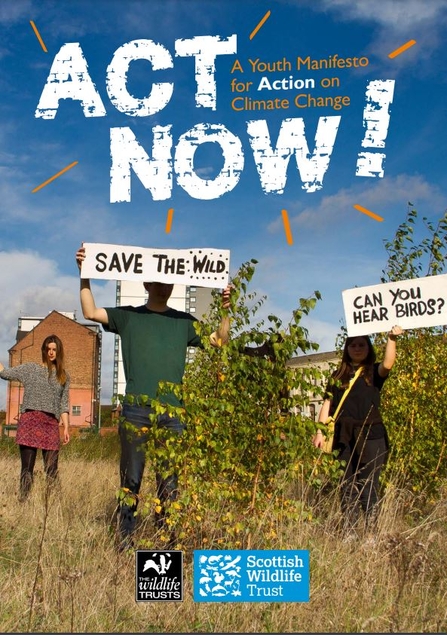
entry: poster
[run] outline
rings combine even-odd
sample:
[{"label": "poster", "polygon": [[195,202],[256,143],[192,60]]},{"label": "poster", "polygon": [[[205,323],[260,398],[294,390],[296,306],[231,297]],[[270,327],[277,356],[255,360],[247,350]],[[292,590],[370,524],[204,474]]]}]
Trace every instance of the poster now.
[{"label": "poster", "polygon": [[[55,309],[75,312],[81,321],[75,252],[83,242],[183,250],[195,246],[231,251],[230,277],[248,259],[258,260],[251,288],[267,298],[260,317],[275,313],[287,323],[300,297],[309,298],[317,289],[323,298],[303,322],[321,352],[332,351],[344,316],[342,290],[378,284],[386,259],[384,241],[391,238],[411,205],[434,222],[446,208],[447,143],[445,138],[446,68],[446,1],[363,0],[225,0],[109,0],[58,2],[47,0],[4,0],[0,5],[2,40],[0,51],[1,76],[0,183],[1,198],[0,287],[3,304],[0,337],[2,363],[7,363],[21,316],[42,316]],[[103,336],[101,399],[108,403],[112,397],[113,337]],[[115,304],[115,280],[91,280],[98,307]],[[2,384],[3,408],[7,392]]]}]

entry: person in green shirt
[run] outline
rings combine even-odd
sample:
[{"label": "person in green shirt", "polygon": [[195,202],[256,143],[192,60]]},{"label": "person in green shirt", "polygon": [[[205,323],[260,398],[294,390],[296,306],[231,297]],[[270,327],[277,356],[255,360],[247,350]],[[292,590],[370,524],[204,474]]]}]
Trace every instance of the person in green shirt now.
[{"label": "person in green shirt", "polygon": [[[145,282],[144,286],[148,294],[147,304],[137,307],[131,306],[98,308],[95,303],[88,279],[81,279],[80,298],[84,318],[103,324],[104,330],[120,335],[126,382],[126,392],[119,429],[121,447],[120,470],[121,488],[127,488],[134,496],[134,504],[121,504],[119,516],[119,545],[122,550],[133,545],[132,536],[135,530],[137,501],[144,471],[146,455],[142,448],[149,438],[142,429],[150,425],[149,416],[153,411],[150,405],[150,399],[156,399],[159,382],[182,383],[186,359],[186,351],[189,346],[201,346],[201,341],[194,328],[195,318],[189,314],[169,307],[168,303],[174,285],[157,282]],[[162,511],[157,515],[157,526],[161,528],[165,526],[164,502],[176,499],[178,483],[177,474],[172,474],[165,478],[156,473],[157,495],[161,502]],[[211,345],[218,346],[226,344],[229,338],[229,316],[225,313],[217,331],[210,336]],[[165,413],[157,417],[157,425],[179,435],[185,427],[180,420]],[[173,392],[162,395],[163,403],[175,406],[182,405]],[[231,287],[229,286],[222,292],[222,308],[229,309]],[[79,270],[85,257],[85,248],[81,246],[76,255]],[[124,422],[132,424],[130,429]]]}]

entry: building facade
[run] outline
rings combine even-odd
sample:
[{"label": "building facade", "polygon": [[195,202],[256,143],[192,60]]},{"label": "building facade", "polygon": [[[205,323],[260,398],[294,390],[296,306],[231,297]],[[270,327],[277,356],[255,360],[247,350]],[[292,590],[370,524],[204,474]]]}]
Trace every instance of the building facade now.
[{"label": "building facade", "polygon": [[[331,352],[308,354],[301,355],[290,359],[287,365],[293,368],[316,368],[325,373],[334,370],[339,363],[340,358],[336,350]],[[312,390],[307,393],[307,403],[303,408],[301,414],[317,422],[320,409],[323,402],[323,398],[318,392],[318,388],[325,388],[326,383],[326,379],[322,378],[315,380],[315,391]]]},{"label": "building facade", "polygon": [[[29,362],[42,363],[41,346],[46,337],[53,334],[60,338],[64,347],[66,369],[70,376],[70,387],[69,398],[70,410],[69,417],[71,426],[99,426],[100,408],[101,337],[99,325],[85,325],[77,322],[74,314],[53,311],[44,318],[20,318],[18,324],[17,341],[9,351],[9,366],[15,366]],[[17,425],[23,396],[23,387],[19,382],[9,381],[7,389],[6,412],[6,425]]]}]

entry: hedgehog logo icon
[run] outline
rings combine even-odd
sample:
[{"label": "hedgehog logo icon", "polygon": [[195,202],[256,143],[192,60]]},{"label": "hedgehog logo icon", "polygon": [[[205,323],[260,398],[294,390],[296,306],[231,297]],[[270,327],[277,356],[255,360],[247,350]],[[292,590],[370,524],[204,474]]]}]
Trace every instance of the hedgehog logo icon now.
[{"label": "hedgehog logo icon", "polygon": [[136,602],[151,601],[183,601],[183,553],[180,551],[162,551],[136,550]]}]

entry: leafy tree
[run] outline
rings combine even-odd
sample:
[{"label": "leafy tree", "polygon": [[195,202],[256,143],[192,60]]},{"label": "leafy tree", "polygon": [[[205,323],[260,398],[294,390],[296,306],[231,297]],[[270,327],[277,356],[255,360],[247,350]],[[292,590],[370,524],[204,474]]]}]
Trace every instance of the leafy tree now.
[{"label": "leafy tree", "polygon": [[[385,385],[382,399],[383,411],[390,438],[391,451],[384,479],[397,476],[403,484],[411,486],[416,492],[428,487],[434,490],[447,475],[447,414],[447,341],[445,327],[408,330],[399,338],[397,360],[389,380]],[[447,213],[434,224],[426,218],[422,218],[425,235],[421,241],[414,242],[415,229],[421,229],[417,212],[410,203],[406,219],[398,228],[393,239],[384,243],[388,256],[388,261],[382,277],[384,283],[420,277],[442,274],[445,269],[447,242]],[[382,335],[376,338],[376,345],[381,347],[384,343]]]},{"label": "leafy tree", "polygon": [[[180,476],[180,497],[170,506],[169,521],[180,528],[180,540],[238,546],[252,546],[258,531],[265,538],[276,539],[275,526],[284,515],[289,519],[310,516],[301,500],[291,500],[285,494],[285,486],[298,473],[306,479],[311,479],[317,455],[310,442],[316,424],[300,414],[310,392],[321,390],[315,386],[323,376],[317,368],[292,369],[286,362],[298,352],[315,351],[319,346],[309,340],[307,331],[301,324],[302,318],[312,310],[320,297],[317,291],[312,298],[300,300],[287,325],[274,315],[268,315],[267,326],[263,320],[255,322],[255,316],[265,300],[248,291],[248,285],[255,271],[255,260],[242,265],[233,281],[234,291],[231,297],[231,338],[227,345],[215,348],[209,344],[209,334],[214,331],[221,317],[220,294],[216,293],[209,319],[196,325],[204,345],[188,368],[181,388],[185,409],[177,413],[186,424],[186,431],[181,437],[161,438],[164,432],[155,430],[147,458],[155,457],[161,470],[168,462],[171,470],[174,464]],[[326,462],[330,470],[337,471],[337,463]],[[147,502],[148,511],[153,504],[158,507],[160,501]]]}]

